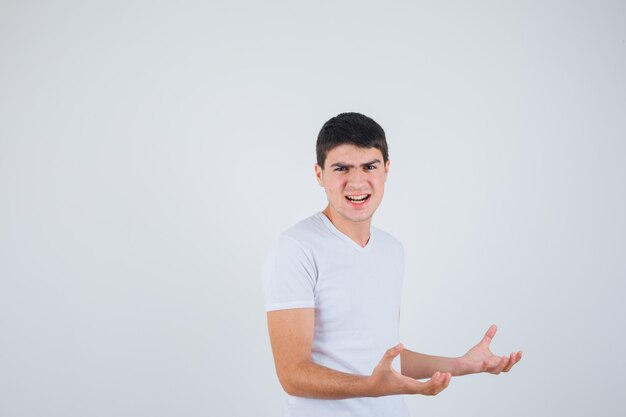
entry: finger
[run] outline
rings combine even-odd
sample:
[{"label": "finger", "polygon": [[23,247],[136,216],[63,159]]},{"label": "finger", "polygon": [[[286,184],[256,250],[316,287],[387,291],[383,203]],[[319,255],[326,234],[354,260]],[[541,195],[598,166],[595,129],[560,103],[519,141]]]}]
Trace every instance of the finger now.
[{"label": "finger", "polygon": [[521,359],[522,353],[521,351],[516,352],[518,353],[512,352],[511,355],[511,362],[509,363],[507,371],[509,370]]},{"label": "finger", "polygon": [[445,389],[446,389],[449,383],[451,377],[451,373],[443,373],[445,374],[441,374],[439,384],[435,387],[432,395],[436,395]]},{"label": "finger", "polygon": [[491,356],[488,361],[488,368],[486,372],[493,374],[495,374],[499,373],[499,369],[500,369],[502,364],[503,358],[495,355]]},{"label": "finger", "polygon": [[433,386],[433,391],[432,395],[435,395],[442,391],[447,386],[447,382],[449,373],[445,372],[447,373],[439,373],[436,378],[435,380],[435,384]]},{"label": "finger", "polygon": [[482,371],[492,373],[496,369],[499,364],[501,360],[501,358],[497,356],[493,355],[494,356],[491,356],[483,362]]},{"label": "finger", "polygon": [[514,352],[512,352],[509,357],[509,361],[507,365],[502,371],[504,372],[508,372],[513,366],[516,362],[516,353]]},{"label": "finger", "polygon": [[398,373],[398,377],[404,382],[405,388],[406,393],[416,394],[421,392],[426,383],[403,375]]},{"label": "finger", "polygon": [[427,395],[435,395],[438,391],[438,389],[441,384],[442,374],[439,372],[435,372],[429,381],[427,381],[427,382],[423,388],[422,394]]},{"label": "finger", "polygon": [[508,366],[510,359],[509,357],[505,356],[503,356],[500,361],[494,372],[496,375],[500,373]]},{"label": "finger", "polygon": [[404,347],[401,343],[387,350],[383,356],[383,357],[379,363],[379,366],[391,367],[393,360],[401,353],[404,348]]},{"label": "finger", "polygon": [[428,382],[429,382],[431,386],[438,385],[440,382],[442,378],[442,373],[440,372],[435,372],[431,378]]},{"label": "finger", "polygon": [[427,392],[432,388],[433,384],[433,378],[429,379],[428,381],[422,382],[418,380],[408,377],[401,375],[401,376],[405,383],[406,388],[406,392],[412,394],[421,394],[428,395]]},{"label": "finger", "polygon": [[411,379],[410,385],[410,389],[411,393],[417,394],[428,395],[433,395],[436,389],[440,382],[440,372],[435,372],[432,377],[428,380],[424,382],[419,381]]},{"label": "finger", "polygon": [[490,344],[497,331],[497,326],[494,324],[489,327],[489,328],[486,332],[483,338],[479,343],[479,344],[484,346],[489,347]]},{"label": "finger", "polygon": [[447,388],[451,380],[451,373],[448,372],[443,375],[443,376],[440,392],[444,389]]},{"label": "finger", "polygon": [[522,353],[523,352],[519,351],[515,354],[514,355],[514,361],[512,365],[509,367],[511,367],[516,364],[521,360],[522,357]]},{"label": "finger", "polygon": [[445,380],[443,382],[443,388],[441,389],[442,391],[447,388],[448,388],[448,385],[450,385],[450,381],[452,381],[452,375],[449,371],[448,373],[447,371]]}]

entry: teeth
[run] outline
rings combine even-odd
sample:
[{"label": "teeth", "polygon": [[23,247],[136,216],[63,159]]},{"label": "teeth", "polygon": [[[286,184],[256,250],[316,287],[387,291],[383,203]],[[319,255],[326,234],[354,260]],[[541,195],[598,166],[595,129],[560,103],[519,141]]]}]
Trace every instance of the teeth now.
[{"label": "teeth", "polygon": [[368,194],[363,194],[365,195],[347,196],[346,196],[350,201],[357,202],[363,202],[368,196]]}]

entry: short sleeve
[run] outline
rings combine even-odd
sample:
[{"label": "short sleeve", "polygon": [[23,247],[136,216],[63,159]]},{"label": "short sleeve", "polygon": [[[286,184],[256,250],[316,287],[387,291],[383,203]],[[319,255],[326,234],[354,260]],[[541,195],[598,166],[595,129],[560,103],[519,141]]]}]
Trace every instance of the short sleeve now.
[{"label": "short sleeve", "polygon": [[317,278],[316,270],[312,261],[300,244],[295,239],[285,236],[281,236],[270,249],[262,269],[262,274],[265,297],[265,311],[270,311],[286,309],[314,307],[314,290]]}]

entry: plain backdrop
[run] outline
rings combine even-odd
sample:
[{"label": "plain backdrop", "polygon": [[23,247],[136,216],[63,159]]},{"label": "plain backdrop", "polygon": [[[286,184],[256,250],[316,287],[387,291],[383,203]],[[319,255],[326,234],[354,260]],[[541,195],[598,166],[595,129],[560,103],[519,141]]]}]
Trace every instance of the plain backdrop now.
[{"label": "plain backdrop", "polygon": [[413,351],[458,356],[479,340],[492,322],[500,326],[492,348],[500,355],[523,349],[524,359],[510,374],[455,377],[446,391],[435,397],[406,397],[413,416],[623,416],[626,411],[625,387],[626,169],[626,4],[622,1],[442,1],[424,2],[158,1],[0,1],[0,413],[1,417],[168,416],[281,416],[283,394],[275,376],[266,327],[259,269],[269,245],[283,229],[325,207],[325,196],[313,176],[315,138],[323,122],[342,111],[359,111],[374,118],[386,129],[392,166],[385,197],[373,223],[402,240],[408,256],[401,324],[402,340]]}]

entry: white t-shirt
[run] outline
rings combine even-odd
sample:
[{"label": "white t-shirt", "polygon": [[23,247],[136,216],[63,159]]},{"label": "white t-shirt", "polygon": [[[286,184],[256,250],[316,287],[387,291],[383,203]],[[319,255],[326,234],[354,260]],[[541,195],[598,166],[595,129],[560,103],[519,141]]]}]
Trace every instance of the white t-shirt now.
[{"label": "white t-shirt", "polygon": [[[283,232],[271,249],[263,267],[263,278],[267,311],[296,308],[315,308],[315,324],[311,361],[335,370],[361,375],[370,375],[387,349],[399,343],[399,314],[404,263],[404,251],[401,243],[386,232],[372,227],[368,244],[363,248],[337,229],[323,213],[317,213]],[[311,399],[287,395],[286,403],[286,417],[407,417],[409,413],[402,396],[332,400]],[[399,370],[399,356],[394,363],[394,368]]]}]

